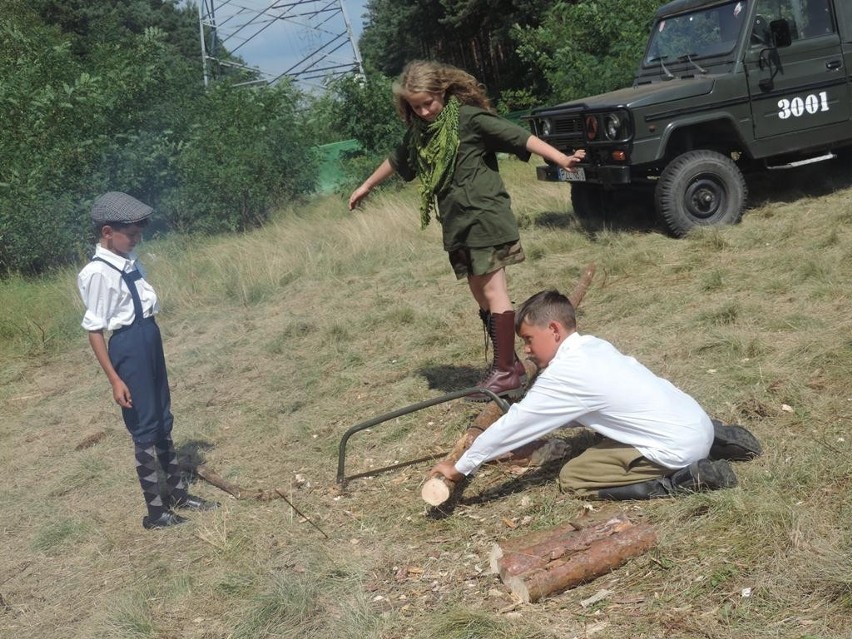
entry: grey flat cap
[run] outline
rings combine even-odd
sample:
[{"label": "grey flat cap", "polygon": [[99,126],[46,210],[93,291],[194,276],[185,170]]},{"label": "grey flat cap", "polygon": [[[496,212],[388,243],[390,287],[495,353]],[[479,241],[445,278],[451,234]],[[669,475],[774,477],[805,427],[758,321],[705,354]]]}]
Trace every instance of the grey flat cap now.
[{"label": "grey flat cap", "polygon": [[107,192],[96,199],[91,210],[91,217],[94,222],[99,224],[118,223],[132,224],[143,220],[151,216],[153,208],[122,192]]}]

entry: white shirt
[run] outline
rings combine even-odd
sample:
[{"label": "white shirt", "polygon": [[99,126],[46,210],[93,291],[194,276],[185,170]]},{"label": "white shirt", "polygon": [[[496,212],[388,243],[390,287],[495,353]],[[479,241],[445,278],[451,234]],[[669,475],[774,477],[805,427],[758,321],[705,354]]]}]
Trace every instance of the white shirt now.
[{"label": "white shirt", "polygon": [[[92,261],[82,269],[77,278],[77,285],[86,310],[81,326],[88,331],[107,330],[111,331],[131,324],[134,319],[134,309],[131,295],[119,272],[101,261]],[[160,311],[155,291],[144,279],[145,274],[134,252],[125,258],[96,244],[95,256],[105,260],[123,272],[131,272],[137,267],[144,276],[134,282],[139,295],[143,311],[143,317],[149,317]]]},{"label": "white shirt", "polygon": [[564,340],[551,362],[541,373],[524,398],[510,407],[507,413],[481,434],[455,465],[457,472],[467,475],[484,463],[534,440],[556,429],[576,422],[593,430],[612,440],[634,447],[647,459],[666,468],[679,469],[707,456],[713,440],[713,427],[709,417],[695,400],[666,380],[655,375],[633,358],[624,355],[605,340],[574,332]]}]

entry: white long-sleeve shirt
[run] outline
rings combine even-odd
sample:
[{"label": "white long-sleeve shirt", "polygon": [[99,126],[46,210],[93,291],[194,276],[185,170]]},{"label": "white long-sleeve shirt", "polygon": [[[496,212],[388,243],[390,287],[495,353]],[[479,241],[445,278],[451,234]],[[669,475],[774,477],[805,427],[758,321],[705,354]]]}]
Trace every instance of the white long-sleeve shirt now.
[{"label": "white long-sleeve shirt", "polygon": [[695,400],[666,380],[655,375],[632,357],[626,356],[605,340],[574,332],[564,340],[550,364],[544,369],[522,400],[511,406],[507,413],[481,434],[455,465],[457,472],[467,475],[484,463],[557,429],[575,422],[587,427],[612,440],[634,447],[647,459],[666,468],[679,469],[707,456],[714,437],[710,418]]},{"label": "white long-sleeve shirt", "polygon": [[[87,331],[108,330],[112,331],[132,323],[134,319],[134,309],[131,295],[119,272],[102,262],[95,260],[86,265],[78,275],[77,285],[86,310],[81,326]],[[96,244],[95,256],[105,260],[123,272],[131,272],[137,267],[144,276],[134,282],[139,295],[144,317],[149,317],[159,312],[157,296],[153,288],[144,278],[145,273],[138,261],[136,255],[132,253],[126,258]]]}]

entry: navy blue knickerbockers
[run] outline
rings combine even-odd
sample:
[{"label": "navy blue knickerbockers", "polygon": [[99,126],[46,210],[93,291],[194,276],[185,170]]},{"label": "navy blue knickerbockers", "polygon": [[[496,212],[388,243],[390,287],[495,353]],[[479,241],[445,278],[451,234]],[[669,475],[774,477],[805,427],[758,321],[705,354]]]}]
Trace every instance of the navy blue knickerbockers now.
[{"label": "navy blue knickerbockers", "polygon": [[135,443],[143,445],[151,445],[162,440],[170,434],[173,426],[173,418],[170,408],[170,393],[160,331],[153,317],[143,318],[143,312],[135,281],[141,278],[141,273],[137,270],[130,273],[121,272],[121,276],[130,290],[134,308],[134,323],[114,331],[109,341],[109,356],[116,372],[129,389],[133,408],[121,408],[125,424]]}]

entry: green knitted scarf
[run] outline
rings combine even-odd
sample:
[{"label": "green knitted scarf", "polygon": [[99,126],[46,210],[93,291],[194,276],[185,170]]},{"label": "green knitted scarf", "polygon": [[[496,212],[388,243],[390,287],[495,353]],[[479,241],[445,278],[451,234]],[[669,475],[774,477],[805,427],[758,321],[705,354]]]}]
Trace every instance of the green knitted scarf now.
[{"label": "green knitted scarf", "polygon": [[428,123],[418,118],[413,119],[409,150],[411,162],[420,180],[420,216],[421,230],[429,224],[432,211],[436,211],[436,218],[440,221],[440,211],[437,211],[435,197],[451,182],[459,145],[459,100],[453,96],[448,101],[433,123]]}]

